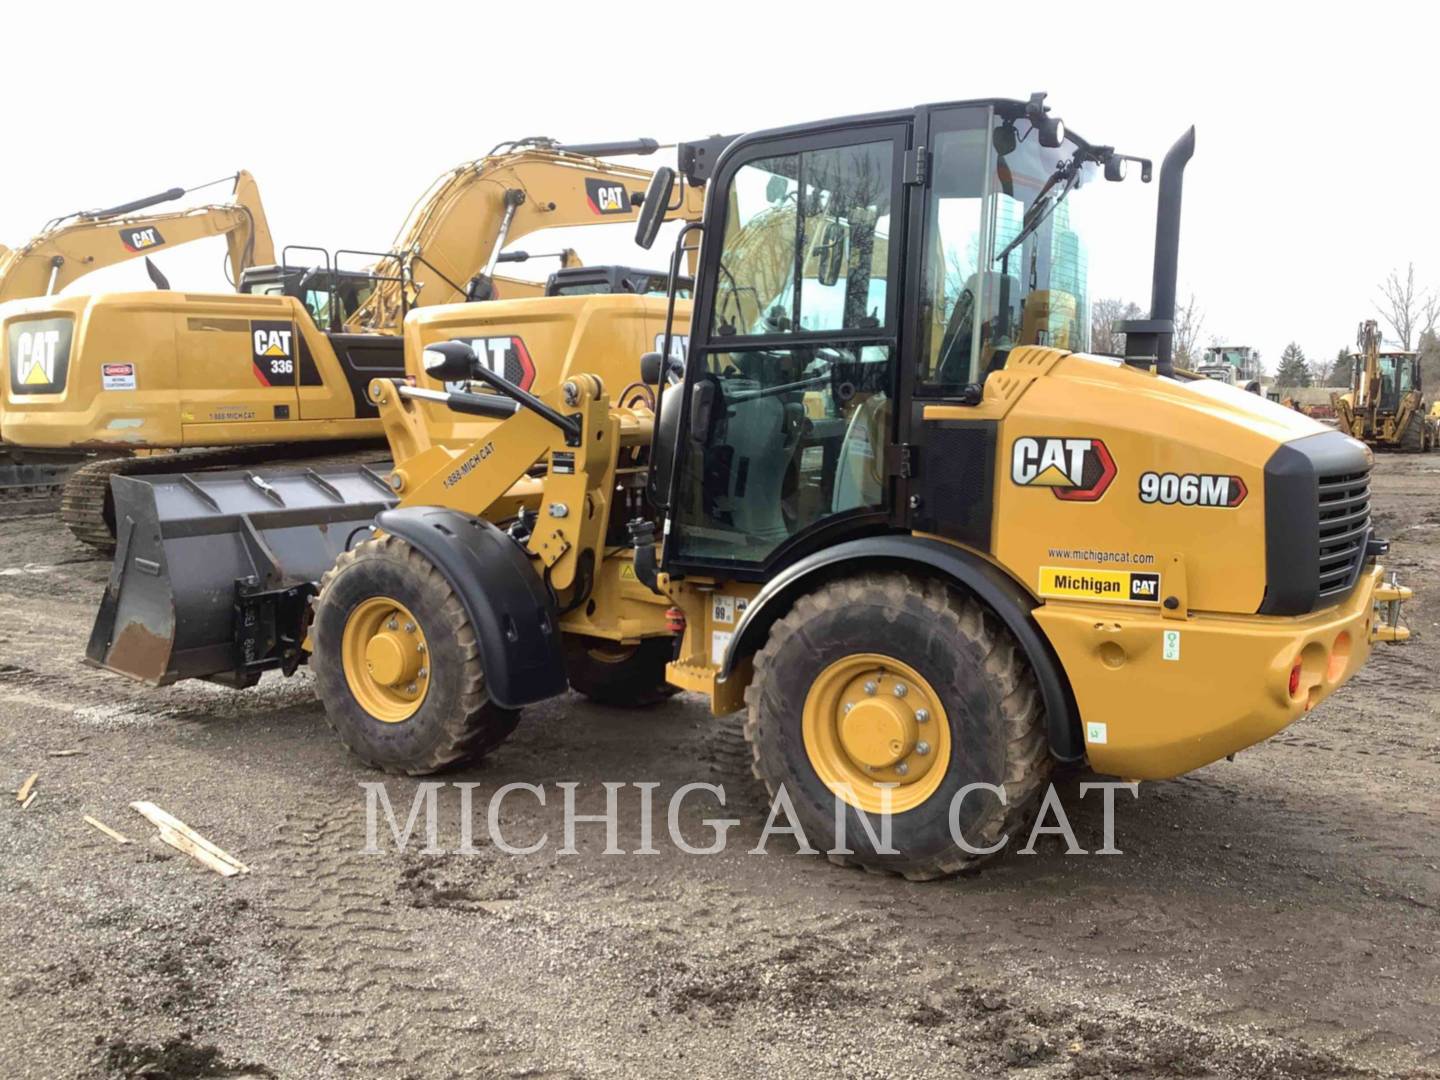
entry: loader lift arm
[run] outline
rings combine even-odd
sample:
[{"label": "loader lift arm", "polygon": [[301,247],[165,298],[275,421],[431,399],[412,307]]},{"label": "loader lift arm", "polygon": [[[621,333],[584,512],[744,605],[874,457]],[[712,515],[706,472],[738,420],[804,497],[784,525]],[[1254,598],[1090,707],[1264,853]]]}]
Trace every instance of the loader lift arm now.
[{"label": "loader lift arm", "polygon": [[0,248],[0,301],[57,294],[75,281],[99,269],[213,236],[225,236],[230,280],[237,284],[245,268],[275,261],[274,245],[256,182],[249,172],[242,170],[233,177],[232,201],[167,212],[143,213],[152,207],[180,198],[189,191],[176,187],[160,194],[102,210],[80,212],[55,219],[22,247],[12,250]]}]

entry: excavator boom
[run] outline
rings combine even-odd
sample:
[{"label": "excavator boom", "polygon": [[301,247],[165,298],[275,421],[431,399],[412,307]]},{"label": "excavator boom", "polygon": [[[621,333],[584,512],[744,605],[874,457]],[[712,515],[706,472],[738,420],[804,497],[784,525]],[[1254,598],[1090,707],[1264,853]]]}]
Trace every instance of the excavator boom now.
[{"label": "excavator boom", "polygon": [[57,294],[78,279],[101,268],[213,236],[226,237],[231,278],[237,283],[244,268],[275,261],[274,245],[254,177],[243,169],[235,175],[232,201],[167,212],[143,212],[186,195],[186,189],[174,188],[154,196],[103,210],[76,213],[55,220],[22,247],[12,250],[0,248],[0,301]]},{"label": "excavator boom", "polygon": [[[398,327],[406,311],[413,307],[540,294],[522,283],[505,281],[495,288],[492,276],[503,248],[530,233],[560,228],[635,222],[638,209],[631,198],[643,194],[651,172],[608,162],[583,151],[613,149],[609,146],[567,148],[541,138],[519,143],[455,168],[438,178],[412,208],[387,257],[375,269],[380,279],[369,300],[347,320],[347,330],[361,332]],[[686,200],[668,216],[697,221],[702,208],[698,189],[688,189]],[[563,252],[561,267],[576,264]]]}]

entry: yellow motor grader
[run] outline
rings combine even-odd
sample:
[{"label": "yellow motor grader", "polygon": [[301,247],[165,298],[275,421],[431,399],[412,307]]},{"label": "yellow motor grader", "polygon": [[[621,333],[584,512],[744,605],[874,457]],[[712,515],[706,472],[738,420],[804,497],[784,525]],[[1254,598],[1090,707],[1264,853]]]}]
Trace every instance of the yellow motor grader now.
[{"label": "yellow motor grader", "polygon": [[[926,106],[681,146],[680,195],[706,188],[705,216],[676,239],[668,298],[602,295],[450,306],[413,312],[404,323],[410,377],[369,384],[395,459],[386,476],[350,470],[115,479],[119,548],[87,651],[91,662],[160,685],[195,676],[242,686],[309,661],[329,722],[357,758],[382,769],[423,774],[497,748],[528,705],[573,688],[604,701],[641,705],[676,687],[704,693],[717,715],[743,709],[756,772],[775,795],[783,786],[812,844],[829,848],[842,810],[854,863],[925,879],[981,863],[1033,812],[1056,760],[1131,779],[1174,777],[1267,738],[1327,698],[1366,661],[1373,641],[1404,638],[1395,612],[1409,591],[1384,580],[1369,510],[1370,453],[1363,444],[1231,386],[1178,375],[1171,362],[1182,174],[1195,146],[1193,128],[1168,152],[1161,170],[1151,318],[1128,323],[1126,359],[1086,356],[1084,247],[1071,201],[1101,199],[1134,159],[1068,132],[1038,95]],[[539,374],[529,390],[492,368],[475,339],[523,332]],[[643,201],[637,238],[647,247],[677,197],[675,171],[659,168]],[[877,844],[857,816],[890,813],[890,849]],[[639,359],[622,345],[660,324],[658,348]],[[695,257],[692,301],[678,296],[681,263]],[[434,409],[455,418],[437,438]]]},{"label": "yellow motor grader", "polygon": [[1358,354],[1353,355],[1353,377],[1351,389],[1345,393],[1332,393],[1331,402],[1340,429],[1374,447],[1409,452],[1427,452],[1435,448],[1440,429],[1426,406],[1422,384],[1419,352],[1407,350],[1382,349],[1380,332],[1376,320],[1366,320],[1360,326],[1357,336]]},{"label": "yellow motor grader", "polygon": [[[504,248],[530,234],[564,227],[631,223],[649,172],[601,160],[595,153],[653,152],[653,140],[569,147],[547,140],[525,140],[449,171],[418,202],[389,252],[382,254],[289,246],[277,265],[265,233],[266,265],[246,264],[235,295],[172,291],[162,279],[156,292],[41,296],[0,306],[0,362],[10,373],[0,388],[0,439],[28,453],[96,454],[65,480],[61,514],[75,535],[103,551],[114,546],[114,515],[109,493],[111,477],[250,465],[357,451],[383,460],[382,428],[365,388],[372,379],[405,372],[400,324],[409,310],[467,299],[542,295],[544,285],[494,275],[497,265],[527,257]],[[490,354],[505,374],[523,386],[533,375],[522,345],[502,346],[497,338]],[[698,202],[674,207],[672,217],[695,219],[701,213]],[[578,268],[573,251],[563,251],[561,268]],[[346,266],[364,258],[374,262],[361,270]]]},{"label": "yellow motor grader", "polygon": [[[251,175],[243,169],[228,179],[187,189],[177,187],[114,207],[76,212],[52,220],[32,239],[15,250],[0,245],[0,303],[24,298],[54,296],[87,274],[136,258],[144,258],[152,280],[165,281],[149,256],[211,237],[225,237],[230,278],[235,282],[251,266],[275,261],[273,244],[257,185]],[[0,444],[0,511],[44,505],[53,499],[69,470],[94,455],[90,450],[68,446],[23,447]],[[20,387],[47,386],[60,353],[61,327],[37,324],[26,336],[17,335],[10,362]],[[233,184],[231,201],[171,211],[154,210],[195,192],[227,182]],[[6,405],[0,390],[0,415]]]}]

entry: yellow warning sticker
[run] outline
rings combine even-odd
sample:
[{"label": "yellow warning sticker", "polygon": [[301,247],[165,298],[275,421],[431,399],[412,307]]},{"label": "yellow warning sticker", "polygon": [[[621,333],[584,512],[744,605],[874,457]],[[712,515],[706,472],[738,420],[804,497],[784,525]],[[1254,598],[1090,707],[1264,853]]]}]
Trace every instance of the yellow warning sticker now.
[{"label": "yellow warning sticker", "polygon": [[1123,603],[1157,604],[1160,598],[1160,575],[1156,573],[1057,567],[1041,567],[1039,571],[1038,593],[1043,596],[1070,599],[1092,600]]},{"label": "yellow warning sticker", "polygon": [[636,581],[637,579],[635,570],[633,564],[628,562],[621,565],[619,573],[620,580],[625,581]]}]

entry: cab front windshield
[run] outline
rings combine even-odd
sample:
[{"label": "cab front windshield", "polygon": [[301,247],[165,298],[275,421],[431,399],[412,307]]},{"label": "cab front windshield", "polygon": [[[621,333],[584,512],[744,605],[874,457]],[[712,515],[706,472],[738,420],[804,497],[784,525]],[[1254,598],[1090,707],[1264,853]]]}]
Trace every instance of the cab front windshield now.
[{"label": "cab front windshield", "polygon": [[1098,167],[1089,161],[1074,167],[1072,176],[1051,180],[1071,162],[1079,147],[1069,138],[1058,148],[1045,148],[1028,119],[955,113],[932,135],[934,174],[926,210],[920,365],[918,393],[950,397],[1004,366],[1013,347],[1042,344],[1081,352],[1089,347],[1088,249],[1082,230],[1089,189],[1098,180]]}]

